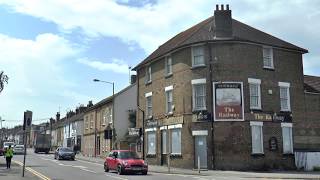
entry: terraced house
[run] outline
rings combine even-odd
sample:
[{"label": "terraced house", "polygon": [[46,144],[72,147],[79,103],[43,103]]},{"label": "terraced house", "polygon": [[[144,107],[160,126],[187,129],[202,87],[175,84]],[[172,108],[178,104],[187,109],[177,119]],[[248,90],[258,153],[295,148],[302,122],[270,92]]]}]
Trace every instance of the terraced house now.
[{"label": "terraced house", "polygon": [[[138,98],[138,105],[144,112],[144,118],[142,111],[138,111],[137,127],[144,127],[144,148],[147,160],[151,164],[166,165],[169,159],[172,166],[186,168],[197,168],[199,163],[201,169],[234,169],[238,170],[251,169],[295,169],[295,138],[300,136],[299,128],[306,126],[305,107],[304,81],[302,60],[302,56],[308,51],[236,20],[232,18],[229,6],[217,5],[214,15],[194,26],[178,34],[160,46],[144,60],[134,68],[137,72]],[[306,147],[307,143],[301,147]]]}]

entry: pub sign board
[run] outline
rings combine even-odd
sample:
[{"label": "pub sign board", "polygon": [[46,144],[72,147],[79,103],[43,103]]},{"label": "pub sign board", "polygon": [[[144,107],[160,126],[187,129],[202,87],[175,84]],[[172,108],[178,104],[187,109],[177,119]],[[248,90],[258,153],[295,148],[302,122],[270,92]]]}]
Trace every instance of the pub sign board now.
[{"label": "pub sign board", "polygon": [[243,92],[243,83],[241,82],[214,82],[213,85],[213,90],[214,117],[214,121],[244,121],[244,113]]}]

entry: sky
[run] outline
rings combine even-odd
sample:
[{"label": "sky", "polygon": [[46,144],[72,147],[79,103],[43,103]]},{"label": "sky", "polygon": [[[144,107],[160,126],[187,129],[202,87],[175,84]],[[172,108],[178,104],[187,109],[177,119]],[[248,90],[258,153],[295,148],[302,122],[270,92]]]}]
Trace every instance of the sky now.
[{"label": "sky", "polygon": [[104,0],[93,0],[87,1],[72,0],[0,0],[0,71],[4,71],[9,77],[9,82],[0,95],[0,117],[5,120],[2,126],[11,127],[21,124],[24,110],[32,110],[34,123],[40,123],[55,115],[59,110],[63,117],[67,111],[74,109],[81,104],[87,105],[89,99],[96,103],[112,94],[112,85],[93,81],[95,78],[115,83],[115,90],[119,91],[129,85],[129,67],[133,67],[145,58],[159,46],[178,33],[213,15],[216,4],[229,4],[232,11],[233,18],[286,41],[309,50],[303,57],[304,74],[320,76],[320,33],[320,0],[292,0],[288,1],[270,0],[239,0],[235,1],[225,0],[220,1],[210,0]]}]

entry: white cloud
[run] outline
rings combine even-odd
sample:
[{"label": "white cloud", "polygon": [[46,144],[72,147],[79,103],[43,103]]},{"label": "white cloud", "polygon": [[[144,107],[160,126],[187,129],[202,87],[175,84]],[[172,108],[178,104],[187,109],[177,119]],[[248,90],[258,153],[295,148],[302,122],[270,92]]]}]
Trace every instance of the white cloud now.
[{"label": "white cloud", "polygon": [[97,69],[101,71],[112,71],[116,73],[128,74],[128,67],[129,67],[124,61],[116,59],[113,59],[112,62],[108,63],[102,62],[98,60],[90,60],[87,58],[82,58],[77,60],[80,63],[91,67]]},{"label": "white cloud", "polygon": [[214,4],[210,3],[211,7],[208,7],[208,3],[204,1],[190,0],[187,2],[179,0],[163,0],[159,3],[152,6],[148,3],[142,7],[132,7],[118,3],[114,1],[96,0],[89,1],[63,0],[5,0],[0,2],[9,5],[14,11],[34,16],[57,24],[64,29],[68,30],[80,27],[88,36],[95,37],[100,35],[107,36],[117,37],[124,41],[129,43],[132,41],[136,42],[149,53],[170,37],[188,27],[212,14],[212,8]]},{"label": "white cloud", "polygon": [[[81,49],[75,46],[68,41],[59,36],[51,34],[41,34],[36,37],[35,40],[29,40],[19,39],[0,34],[0,70],[3,70],[9,77],[9,82],[0,95],[0,114],[5,113],[13,118],[20,117],[23,111],[27,109],[37,109],[35,116],[47,117],[49,113],[53,115],[57,105],[52,101],[53,97],[63,96],[58,94],[64,89],[72,89],[74,85],[69,80],[62,68],[66,60],[69,60],[79,55]],[[51,113],[47,111],[54,111]]]}]

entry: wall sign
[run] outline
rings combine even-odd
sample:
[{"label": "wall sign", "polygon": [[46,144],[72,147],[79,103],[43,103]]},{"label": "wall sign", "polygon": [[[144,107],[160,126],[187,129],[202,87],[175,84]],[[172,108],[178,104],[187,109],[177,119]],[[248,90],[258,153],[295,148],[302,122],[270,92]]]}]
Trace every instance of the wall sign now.
[{"label": "wall sign", "polygon": [[210,113],[207,111],[199,111],[196,115],[196,120],[199,121],[210,121],[211,119],[211,113]]},{"label": "wall sign", "polygon": [[224,82],[220,83],[213,83],[214,113],[214,120],[217,121],[244,121],[244,117],[243,96],[243,86],[242,82]]},{"label": "wall sign", "polygon": [[273,122],[292,122],[292,117],[290,113],[277,113],[279,114],[274,114],[273,117]]},{"label": "wall sign", "polygon": [[146,127],[157,127],[158,125],[158,121],[156,120],[147,120],[146,123]]},{"label": "wall sign", "polygon": [[171,125],[176,124],[183,124],[183,120],[184,121],[182,116],[178,116],[180,117],[171,117],[163,119],[159,121],[159,126]]},{"label": "wall sign", "polygon": [[140,134],[140,128],[128,128],[128,132],[129,136],[139,136]]}]

